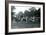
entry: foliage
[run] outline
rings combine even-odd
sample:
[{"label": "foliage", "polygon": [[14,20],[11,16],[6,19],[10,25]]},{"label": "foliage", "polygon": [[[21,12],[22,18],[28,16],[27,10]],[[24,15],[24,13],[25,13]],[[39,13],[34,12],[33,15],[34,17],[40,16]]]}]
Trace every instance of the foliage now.
[{"label": "foliage", "polygon": [[[32,18],[29,17],[40,17],[40,7],[37,11],[37,9],[33,7],[28,10],[30,11],[26,10],[24,12],[24,14],[21,10],[17,15],[17,17],[12,16],[15,15],[15,12],[11,12],[12,18],[13,20],[13,18],[17,19],[17,21],[21,20],[23,17],[27,17],[25,18],[26,22],[28,21],[35,20]],[[38,20],[35,19],[37,21],[40,21],[40,18],[37,18]],[[12,11],[14,8],[15,7],[12,7]],[[27,21],[27,19],[28,19],[28,20]]]}]

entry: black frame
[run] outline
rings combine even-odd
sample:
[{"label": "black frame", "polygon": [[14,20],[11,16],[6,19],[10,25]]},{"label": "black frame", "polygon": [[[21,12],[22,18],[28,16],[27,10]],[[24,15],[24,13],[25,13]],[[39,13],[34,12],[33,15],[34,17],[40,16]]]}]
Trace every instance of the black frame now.
[{"label": "black frame", "polygon": [[[32,2],[20,1],[5,1],[5,33],[6,35],[9,34],[17,34],[28,33],[36,33],[41,32],[45,32],[45,3],[41,2]],[[43,30],[41,31],[33,31],[21,32],[16,32],[8,33],[8,3],[23,3],[30,4],[34,4],[43,5]]]}]

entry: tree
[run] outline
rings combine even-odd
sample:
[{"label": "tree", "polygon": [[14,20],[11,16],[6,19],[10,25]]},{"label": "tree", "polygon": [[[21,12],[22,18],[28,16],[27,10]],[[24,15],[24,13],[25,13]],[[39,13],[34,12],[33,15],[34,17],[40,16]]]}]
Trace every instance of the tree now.
[{"label": "tree", "polygon": [[35,11],[36,9],[37,8],[33,7],[29,9],[31,11]]},{"label": "tree", "polygon": [[36,10],[34,15],[37,17],[40,17],[40,8],[37,10]]},{"label": "tree", "polygon": [[23,12],[20,11],[18,14],[18,16],[23,16]]},{"label": "tree", "polygon": [[17,8],[13,7],[15,6],[11,6],[11,17],[12,21],[15,17],[14,18],[15,12],[12,11]]},{"label": "tree", "polygon": [[23,16],[23,12],[21,10],[17,15],[18,21],[19,19],[20,21]]},{"label": "tree", "polygon": [[29,16],[29,11],[27,10],[25,10],[24,15],[24,17]]},{"label": "tree", "polygon": [[33,17],[35,13],[33,13],[37,10],[35,9],[37,8],[33,7],[28,10],[30,10],[30,14],[32,18]]}]

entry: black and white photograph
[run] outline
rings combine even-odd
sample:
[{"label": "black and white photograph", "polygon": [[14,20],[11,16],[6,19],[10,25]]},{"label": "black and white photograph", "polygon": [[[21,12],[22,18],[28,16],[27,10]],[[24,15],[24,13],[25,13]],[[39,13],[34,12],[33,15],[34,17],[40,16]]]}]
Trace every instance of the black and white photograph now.
[{"label": "black and white photograph", "polygon": [[11,6],[11,27],[12,29],[23,28],[40,28],[40,8],[36,7],[28,6]]},{"label": "black and white photograph", "polygon": [[14,32],[25,32],[32,31],[30,32],[35,31],[43,31],[43,25],[44,21],[43,23],[44,18],[43,14],[44,14],[43,10],[44,12],[43,8],[44,8],[42,3],[34,3],[36,2],[33,3],[29,2],[31,3],[25,2],[17,2],[19,3],[13,2],[15,3],[11,2],[13,3],[8,3],[8,24],[7,28],[8,26],[8,31],[9,33]]}]

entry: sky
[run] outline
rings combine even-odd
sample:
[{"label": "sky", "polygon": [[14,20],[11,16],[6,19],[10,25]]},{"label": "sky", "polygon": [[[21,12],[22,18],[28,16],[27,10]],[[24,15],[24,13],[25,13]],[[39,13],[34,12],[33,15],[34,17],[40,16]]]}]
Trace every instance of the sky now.
[{"label": "sky", "polygon": [[[15,9],[13,9],[13,12],[16,12],[17,15],[21,10],[24,14],[25,9],[26,10],[30,11],[28,10],[33,7],[22,7],[18,6],[20,7],[15,7]],[[37,9],[38,9],[38,8],[37,7]]]},{"label": "sky", "polygon": [[36,8],[38,11],[39,7],[36,7],[39,5],[33,5],[21,4],[14,4],[12,5],[16,8],[12,10],[14,11],[12,12],[16,12],[17,15],[21,10],[24,14],[25,9],[26,10],[28,10],[28,12],[31,7],[32,9],[32,6]]},{"label": "sky", "polygon": [[28,9],[32,7],[14,7],[17,8],[12,11],[17,13],[16,14],[20,12],[21,11],[24,13],[25,10],[30,10]]}]

